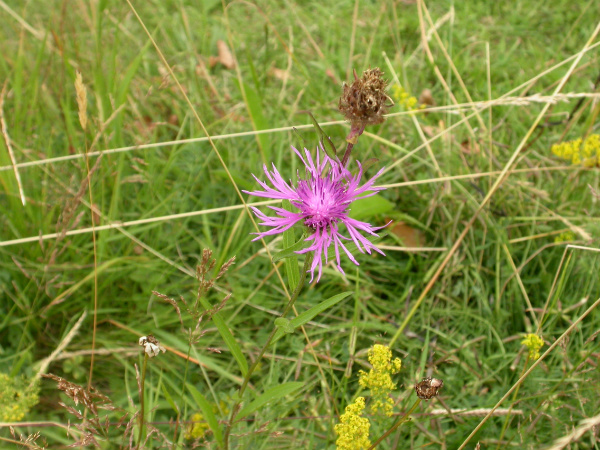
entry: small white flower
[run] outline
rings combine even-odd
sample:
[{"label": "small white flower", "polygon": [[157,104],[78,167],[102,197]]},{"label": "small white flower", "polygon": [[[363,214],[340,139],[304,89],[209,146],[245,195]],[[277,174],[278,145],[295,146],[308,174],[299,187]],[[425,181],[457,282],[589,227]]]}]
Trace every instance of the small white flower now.
[{"label": "small white flower", "polygon": [[161,351],[164,353],[167,350],[162,346],[161,346],[158,340],[152,335],[142,336],[139,340],[139,345],[144,347],[145,353],[150,357],[158,356]]}]

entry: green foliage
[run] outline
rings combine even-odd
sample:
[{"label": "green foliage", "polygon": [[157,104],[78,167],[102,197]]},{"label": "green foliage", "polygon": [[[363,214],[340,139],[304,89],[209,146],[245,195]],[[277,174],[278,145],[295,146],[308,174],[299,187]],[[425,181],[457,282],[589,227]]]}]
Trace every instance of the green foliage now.
[{"label": "green foliage", "polygon": [[[581,50],[596,26],[595,3],[551,2],[425,2],[451,64],[433,34],[427,42],[436,64],[430,62],[423,46],[417,2],[361,2],[354,21],[354,2],[228,2],[226,14],[220,1],[158,0],[132,1],[213,139],[216,154],[126,1],[65,2],[65,7],[50,7],[41,0],[5,2],[14,14],[0,8],[0,79],[7,84],[3,115],[27,201],[23,207],[4,135],[0,137],[0,368],[6,375],[7,405],[28,413],[4,419],[67,422],[75,417],[57,404],[65,399],[45,380],[40,385],[41,404],[26,387],[44,360],[62,344],[83,310],[98,314],[93,374],[89,373],[93,334],[93,314],[50,363],[48,370],[84,386],[89,378],[118,406],[134,413],[137,389],[132,349],[141,335],[155,334],[170,351],[150,363],[146,380],[147,416],[171,440],[170,421],[180,420],[175,444],[185,448],[185,421],[200,409],[209,429],[206,445],[219,446],[230,412],[220,406],[224,398],[230,406],[251,364],[275,327],[277,340],[267,351],[250,380],[230,441],[235,448],[334,448],[337,417],[361,393],[357,373],[369,370],[366,349],[388,343],[441,263],[477,209],[542,108],[539,102],[495,106],[457,124],[473,110],[464,104],[498,98],[521,86],[509,96],[550,95],[572,61],[538,76]],[[407,411],[414,400],[413,383],[430,372],[445,382],[440,397],[450,409],[490,409],[518,379],[528,355],[521,336],[534,332],[550,345],[600,296],[600,260],[597,248],[600,225],[598,168],[569,167],[550,151],[552,146],[598,134],[597,107],[589,98],[571,115],[577,99],[556,103],[519,156],[515,168],[482,212],[391,350],[402,360],[394,411]],[[417,99],[427,88],[436,106],[463,104],[462,108],[415,110],[365,130],[351,155],[368,166],[367,177],[386,167],[377,183],[393,186],[352,206],[352,217],[381,226],[393,220],[377,243],[388,247],[409,246],[396,224],[419,230],[429,251],[407,253],[385,248],[386,256],[352,253],[361,265],[356,267],[342,254],[345,276],[328,264],[319,283],[305,287],[290,315],[277,320],[287,301],[282,282],[291,293],[298,284],[303,256],[293,252],[305,244],[298,229],[287,230],[282,240],[266,239],[273,260],[251,234],[257,231],[227,173],[241,190],[257,188],[251,172],[264,181],[262,164],[274,162],[286,180],[304,176],[290,145],[300,141],[290,126],[313,148],[319,138],[343,152],[349,128],[336,111],[342,81],[351,81],[352,71],[376,66]],[[506,417],[493,417],[476,437],[484,448],[544,448],[599,410],[600,375],[593,362],[600,345],[596,332],[600,314],[596,309],[525,380],[517,396],[500,406],[517,410],[499,441]],[[458,447],[482,418],[448,414],[404,426],[380,448]],[[195,299],[199,283],[194,274],[205,247],[213,250],[218,266],[236,254],[236,263],[203,300],[198,330],[181,302],[180,311],[151,293],[156,290],[173,299]],[[586,53],[562,92],[589,92],[597,77],[598,47]],[[88,130],[80,130],[74,84],[76,69],[80,71],[87,89]],[[50,448],[73,444],[61,428],[30,428],[46,437]],[[208,59],[218,55],[218,41],[224,41],[236,59],[234,70]],[[384,434],[391,422],[371,420],[370,438]],[[59,156],[65,160],[27,166],[21,164]],[[420,405],[425,414],[440,405],[434,400]],[[317,139],[306,109],[320,123]],[[470,94],[465,93],[451,66],[455,66]],[[85,152],[92,172],[88,191]],[[121,414],[110,411],[110,422],[117,423]],[[118,228],[119,223],[149,220]],[[5,427],[0,437],[13,438]],[[23,237],[30,241],[5,245]]]}]

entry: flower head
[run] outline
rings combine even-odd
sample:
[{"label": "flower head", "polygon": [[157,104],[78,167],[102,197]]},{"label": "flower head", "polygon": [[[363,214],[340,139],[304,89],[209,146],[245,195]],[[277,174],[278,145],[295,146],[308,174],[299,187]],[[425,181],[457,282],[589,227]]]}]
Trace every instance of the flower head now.
[{"label": "flower head", "polygon": [[365,406],[365,399],[359,396],[352,405],[346,406],[345,413],[340,416],[340,423],[335,425],[334,429],[339,438],[336,441],[336,450],[364,450],[370,446],[369,434],[370,424],[369,420],[361,416]]},{"label": "flower head", "polygon": [[144,347],[145,353],[150,357],[158,356],[161,351],[164,353],[166,350],[153,335],[149,335],[147,336],[142,336],[139,340],[139,345]]},{"label": "flower head", "polygon": [[[338,269],[343,273],[340,263],[340,248],[354,264],[359,265],[343,242],[351,240],[362,253],[366,252],[370,254],[372,250],[384,255],[381,251],[359,232],[361,231],[373,236],[379,236],[374,232],[382,227],[374,227],[367,223],[356,220],[349,217],[349,208],[353,201],[374,195],[383,188],[373,186],[376,178],[382,173],[383,169],[363,185],[359,186],[362,176],[362,167],[359,162],[359,173],[353,176],[339,161],[328,157],[326,153],[317,149],[317,156],[315,162],[308,150],[304,148],[304,155],[294,149],[306,168],[306,179],[299,180],[296,187],[284,180],[274,165],[272,172],[263,166],[266,177],[274,187],[271,187],[254,176],[264,191],[243,192],[256,196],[277,199],[288,200],[299,211],[291,212],[279,207],[268,206],[278,214],[274,217],[267,216],[256,208],[252,208],[255,215],[262,221],[260,225],[272,227],[267,231],[258,234],[256,240],[266,236],[282,233],[298,223],[304,224],[312,233],[306,239],[311,245],[295,253],[303,253],[314,251],[314,257],[310,270],[312,282],[315,270],[318,265],[318,281],[322,275],[323,256],[328,263],[328,249],[333,246]],[[342,236],[340,228],[341,223],[345,226],[350,237]]]},{"label": "flower head", "polygon": [[522,339],[521,344],[526,346],[529,351],[529,358],[533,360],[539,359],[540,355],[540,350],[544,343],[541,337],[535,334],[531,333],[525,335],[523,341]]},{"label": "flower head", "polygon": [[394,402],[388,395],[397,387],[390,376],[396,374],[400,371],[401,365],[401,361],[398,357],[392,360],[392,351],[385,345],[375,344],[368,352],[369,361],[373,367],[368,373],[364,371],[359,371],[359,383],[361,387],[370,389],[373,400],[370,406],[371,412],[375,414],[381,409],[386,416],[391,416]]},{"label": "flower head", "polygon": [[572,164],[581,164],[585,167],[589,167],[600,166],[600,134],[591,134],[585,139],[579,138],[575,140],[552,145],[552,151],[554,154],[563,159],[570,160]]},{"label": "flower head", "polygon": [[383,79],[383,72],[378,68],[366,70],[360,79],[354,71],[354,82],[349,85],[344,82],[343,89],[343,93],[340,98],[338,108],[350,122],[352,127],[363,128],[367,125],[372,125],[381,123],[385,120],[383,116],[387,111],[387,109],[394,104],[385,92],[387,81]]}]

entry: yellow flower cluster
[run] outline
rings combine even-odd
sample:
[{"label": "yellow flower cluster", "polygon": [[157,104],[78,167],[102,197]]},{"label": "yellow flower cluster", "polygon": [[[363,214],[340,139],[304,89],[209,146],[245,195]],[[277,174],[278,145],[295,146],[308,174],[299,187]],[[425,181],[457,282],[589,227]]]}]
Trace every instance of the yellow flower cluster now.
[{"label": "yellow flower cluster", "polygon": [[392,88],[392,96],[396,103],[404,107],[408,111],[412,111],[425,108],[426,105],[421,105],[417,106],[418,101],[416,97],[410,95],[401,85],[395,84]]},{"label": "yellow flower cluster", "polygon": [[32,407],[36,405],[39,401],[38,392],[39,389],[36,383],[31,387],[28,386],[28,379],[11,377],[8,374],[0,373],[0,422],[16,422],[22,420]]},{"label": "yellow flower cluster", "polygon": [[523,341],[522,339],[521,344],[526,346],[529,351],[529,358],[533,360],[537,360],[540,356],[540,348],[544,345],[544,341],[536,334],[531,333],[525,335]]},{"label": "yellow flower cluster", "polygon": [[570,242],[575,240],[575,234],[571,231],[566,231],[555,237],[554,241],[555,243]]},{"label": "yellow flower cluster", "polygon": [[361,416],[365,406],[365,401],[364,397],[358,397],[353,404],[346,406],[345,413],[340,416],[340,423],[335,425],[334,429],[339,438],[336,441],[336,450],[363,450],[371,446],[369,438],[370,423],[368,419]]},{"label": "yellow flower cluster", "polygon": [[368,373],[361,370],[359,373],[359,382],[360,386],[370,390],[373,398],[370,407],[372,413],[376,413],[381,409],[385,415],[391,416],[394,402],[389,396],[390,392],[396,388],[396,384],[392,382],[391,375],[397,374],[400,370],[401,366],[401,359],[395,358],[392,362],[392,353],[388,346],[376,344],[369,350],[368,355],[369,361],[373,367]]},{"label": "yellow flower cluster", "polygon": [[192,422],[189,426],[184,437],[189,440],[203,438],[209,428],[208,424],[205,420],[203,415],[199,413],[195,413],[190,419]]},{"label": "yellow flower cluster", "polygon": [[585,167],[589,167],[600,166],[600,134],[590,134],[584,142],[581,138],[575,140],[553,145],[551,151],[560,158],[570,160],[572,164],[581,164]]}]

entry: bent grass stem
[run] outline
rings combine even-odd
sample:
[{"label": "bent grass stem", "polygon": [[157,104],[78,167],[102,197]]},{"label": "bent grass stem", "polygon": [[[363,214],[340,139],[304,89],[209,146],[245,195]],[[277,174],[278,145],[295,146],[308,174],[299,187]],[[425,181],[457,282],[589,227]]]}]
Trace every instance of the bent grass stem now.
[{"label": "bent grass stem", "polygon": [[421,402],[421,398],[418,398],[409,411],[404,414],[397,422],[393,424],[391,428],[387,431],[376,441],[366,450],[374,450],[378,444],[379,444],[386,438],[396,430],[401,425],[408,420],[409,416],[411,415]]}]

